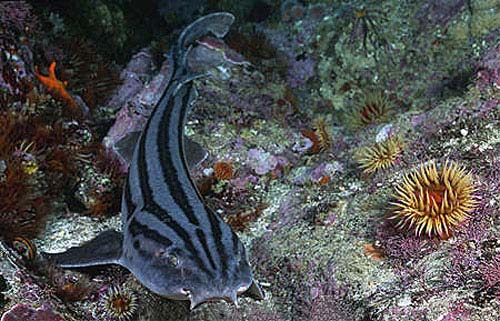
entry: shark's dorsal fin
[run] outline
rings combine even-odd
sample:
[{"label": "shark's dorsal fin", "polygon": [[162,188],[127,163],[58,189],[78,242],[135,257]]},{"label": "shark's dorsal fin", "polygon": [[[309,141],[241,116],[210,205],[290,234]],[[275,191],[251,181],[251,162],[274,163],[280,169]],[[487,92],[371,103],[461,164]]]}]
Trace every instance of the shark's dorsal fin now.
[{"label": "shark's dorsal fin", "polygon": [[62,253],[43,253],[43,256],[50,261],[63,268],[76,268],[100,265],[113,264],[117,264],[122,254],[122,249],[123,237],[121,233],[114,230],[108,230],[101,233],[91,240],[78,247],[73,247]]}]

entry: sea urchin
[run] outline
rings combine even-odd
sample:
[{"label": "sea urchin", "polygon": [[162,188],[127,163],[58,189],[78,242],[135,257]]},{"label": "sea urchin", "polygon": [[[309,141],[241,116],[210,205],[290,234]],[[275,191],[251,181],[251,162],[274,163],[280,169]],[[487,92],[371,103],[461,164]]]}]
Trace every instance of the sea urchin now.
[{"label": "sea urchin", "polygon": [[430,237],[438,235],[442,239],[449,237],[451,229],[456,227],[470,215],[477,205],[477,197],[473,194],[476,190],[470,173],[466,173],[465,168],[452,161],[446,161],[438,170],[436,163],[432,161],[404,175],[404,182],[396,187],[396,195],[397,201],[391,204],[396,205],[395,214],[390,218],[399,220],[396,226],[413,228],[416,235],[421,235],[423,231]]}]

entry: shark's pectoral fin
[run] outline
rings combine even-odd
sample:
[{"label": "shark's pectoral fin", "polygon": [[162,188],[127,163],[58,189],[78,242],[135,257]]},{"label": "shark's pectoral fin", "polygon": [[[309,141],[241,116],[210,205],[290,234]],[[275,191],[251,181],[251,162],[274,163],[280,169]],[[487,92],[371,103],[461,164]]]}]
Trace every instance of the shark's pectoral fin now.
[{"label": "shark's pectoral fin", "polygon": [[264,293],[260,287],[255,280],[253,280],[250,286],[246,291],[241,294],[244,296],[245,296],[258,300],[263,300],[265,297]]},{"label": "shark's pectoral fin", "polygon": [[115,143],[115,149],[118,154],[126,164],[130,165],[134,151],[135,146],[140,138],[141,131],[134,131],[129,133],[121,139]]},{"label": "shark's pectoral fin", "polygon": [[121,233],[114,230],[108,230],[101,233],[93,239],[86,243],[78,247],[73,247],[61,253],[44,253],[42,254],[45,258],[59,266],[65,268],[75,268],[118,263],[121,256],[122,250],[123,237]]},{"label": "shark's pectoral fin", "polygon": [[184,137],[184,150],[186,157],[186,161],[189,169],[193,169],[208,157],[208,153],[201,145],[187,137]]}]

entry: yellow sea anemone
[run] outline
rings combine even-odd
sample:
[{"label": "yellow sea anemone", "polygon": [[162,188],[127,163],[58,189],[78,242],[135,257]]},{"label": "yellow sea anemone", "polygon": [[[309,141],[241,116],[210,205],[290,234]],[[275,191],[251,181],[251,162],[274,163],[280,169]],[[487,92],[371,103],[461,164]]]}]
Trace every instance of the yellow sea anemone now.
[{"label": "yellow sea anemone", "polygon": [[314,121],[314,129],[319,141],[320,150],[323,151],[330,149],[332,145],[332,139],[326,127],[326,123],[324,119],[323,118],[319,118]]},{"label": "yellow sea anemone", "polygon": [[380,169],[385,169],[393,165],[402,150],[404,145],[402,139],[397,136],[391,136],[391,137],[382,142],[360,148],[355,154],[355,158],[364,173],[372,173]]},{"label": "yellow sea anemone", "polygon": [[413,228],[416,235],[421,235],[424,231],[429,237],[438,236],[443,239],[451,235],[450,231],[464,221],[477,206],[477,197],[473,194],[476,190],[470,172],[466,172],[465,168],[452,161],[447,161],[438,170],[436,163],[432,161],[419,167],[404,175],[403,183],[396,186],[396,201],[392,203],[396,208],[394,214],[391,218],[399,220],[396,226]]}]

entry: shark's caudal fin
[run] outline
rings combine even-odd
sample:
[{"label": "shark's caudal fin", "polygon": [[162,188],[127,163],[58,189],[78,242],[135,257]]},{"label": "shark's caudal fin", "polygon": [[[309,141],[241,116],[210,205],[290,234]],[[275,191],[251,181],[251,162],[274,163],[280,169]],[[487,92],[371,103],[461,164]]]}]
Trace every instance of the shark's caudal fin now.
[{"label": "shark's caudal fin", "polygon": [[211,33],[218,38],[224,37],[227,33],[235,18],[231,13],[225,12],[218,12],[216,13],[209,14],[198,19],[185,28],[179,37],[177,45],[178,46],[177,50],[182,51],[186,50],[188,46],[200,38]]},{"label": "shark's caudal fin", "polygon": [[44,258],[63,268],[75,268],[99,265],[113,264],[117,263],[121,256],[123,239],[122,234],[114,230],[108,230],[103,232],[93,239],[86,243],[78,247],[73,247],[62,253],[43,253]]}]

